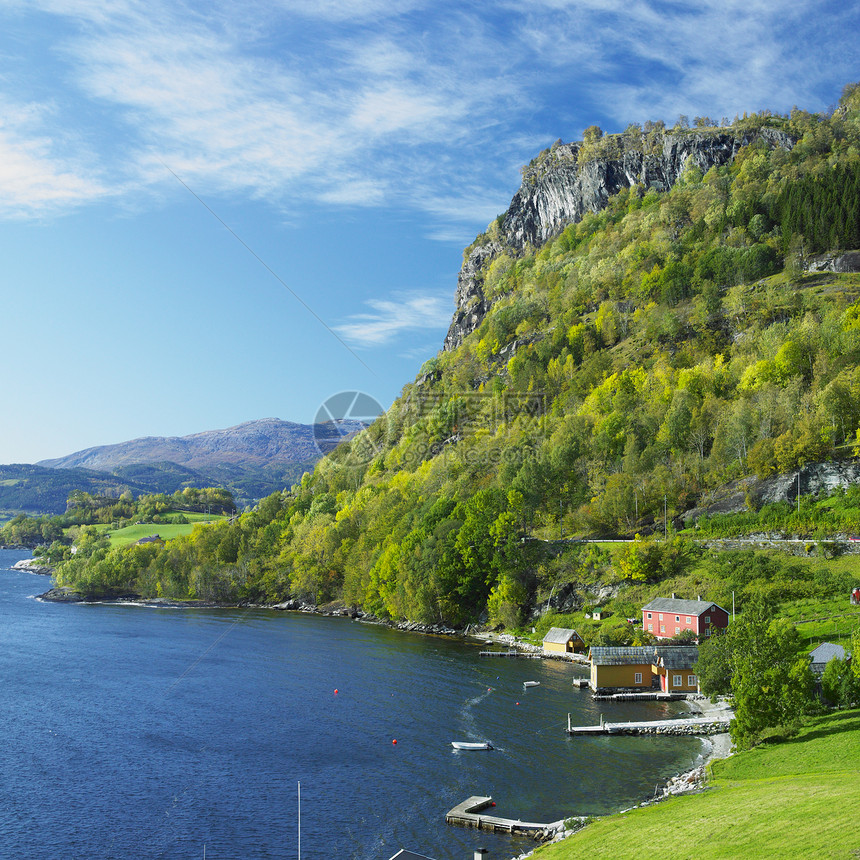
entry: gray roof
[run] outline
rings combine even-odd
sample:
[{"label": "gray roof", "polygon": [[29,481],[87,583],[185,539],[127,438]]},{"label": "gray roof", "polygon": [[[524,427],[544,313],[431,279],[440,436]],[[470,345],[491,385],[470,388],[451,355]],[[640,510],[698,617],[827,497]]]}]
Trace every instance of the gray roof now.
[{"label": "gray roof", "polygon": [[643,607],[643,611],[652,611],[672,613],[679,615],[692,615],[699,616],[709,611],[713,608],[721,608],[716,603],[697,600],[686,600],[670,598],[656,598]]},{"label": "gray roof", "polygon": [[662,666],[668,669],[686,669],[691,668],[698,659],[698,646],[669,646],[667,647],[659,646],[655,649]]},{"label": "gray roof", "polygon": [[827,664],[831,659],[836,658],[844,660],[846,656],[845,649],[841,645],[829,642],[825,642],[816,647],[809,655],[811,663],[816,664]]},{"label": "gray roof", "polygon": [[571,638],[582,639],[574,629],[551,627],[542,640],[544,643],[559,644],[566,644]]},{"label": "gray roof", "polygon": [[592,646],[589,652],[589,656],[592,663],[598,665],[619,665],[656,664],[661,663],[667,669],[690,668],[698,658],[698,646],[636,646],[616,647]]},{"label": "gray roof", "polygon": [[655,659],[656,650],[654,646],[630,646],[622,647],[592,646],[589,651],[589,656],[592,664],[601,665],[628,665],[652,663]]}]

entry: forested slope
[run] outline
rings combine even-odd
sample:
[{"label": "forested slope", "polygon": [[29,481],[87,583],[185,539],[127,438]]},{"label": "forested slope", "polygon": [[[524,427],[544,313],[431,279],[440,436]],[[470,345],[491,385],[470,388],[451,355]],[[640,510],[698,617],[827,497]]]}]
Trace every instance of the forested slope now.
[{"label": "forested slope", "polygon": [[[706,492],[744,474],[768,475],[832,457],[853,457],[860,417],[860,274],[806,271],[814,254],[860,248],[860,87],[849,86],[832,116],[753,114],[722,130],[703,123],[696,136],[729,141],[707,171],[691,156],[659,183],[648,178],[641,152],[666,153],[691,130],[652,123],[609,136],[592,129],[583,144],[544,151],[524,171],[524,189],[558,173],[602,176],[591,204],[574,213],[553,210],[556,226],[545,236],[514,228],[513,206],[466,250],[458,294],[457,330],[382,418],[324,459],[290,493],[271,496],[235,523],[197,529],[191,537],[121,552],[94,545],[61,567],[60,581],[83,588],[132,587],[151,594],[277,601],[292,595],[320,602],[341,598],[384,616],[465,624],[489,608],[491,617],[516,616],[541,585],[541,549],[523,538],[536,532],[629,533],[647,529],[696,505]],[[620,169],[633,159],[640,173]]]}]

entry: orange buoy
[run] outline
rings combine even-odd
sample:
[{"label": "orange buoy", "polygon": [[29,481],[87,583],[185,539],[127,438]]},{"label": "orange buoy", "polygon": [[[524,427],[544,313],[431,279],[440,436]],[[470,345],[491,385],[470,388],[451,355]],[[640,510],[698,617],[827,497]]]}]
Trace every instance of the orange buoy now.
[{"label": "orange buoy", "polygon": [[392,742],[393,745],[395,745],[397,744],[397,740],[395,739],[393,739]]}]

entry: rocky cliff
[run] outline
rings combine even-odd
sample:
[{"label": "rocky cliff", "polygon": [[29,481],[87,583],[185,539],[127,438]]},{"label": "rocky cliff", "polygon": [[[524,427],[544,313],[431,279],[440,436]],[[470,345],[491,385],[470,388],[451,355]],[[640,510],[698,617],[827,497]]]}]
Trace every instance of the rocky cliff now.
[{"label": "rocky cliff", "polygon": [[503,251],[517,257],[530,247],[538,247],[589,212],[597,212],[604,208],[611,196],[634,185],[661,191],[670,190],[689,163],[702,171],[731,162],[741,147],[759,141],[771,147],[791,148],[795,141],[783,132],[768,128],[756,130],[717,129],[643,134],[633,137],[627,134],[609,136],[596,142],[557,144],[542,153],[523,170],[523,182],[499,224],[499,238],[478,243],[467,255],[458,278],[455,313],[444,343],[444,350],[455,349],[480,323],[490,306],[483,292],[484,274],[487,265]]}]

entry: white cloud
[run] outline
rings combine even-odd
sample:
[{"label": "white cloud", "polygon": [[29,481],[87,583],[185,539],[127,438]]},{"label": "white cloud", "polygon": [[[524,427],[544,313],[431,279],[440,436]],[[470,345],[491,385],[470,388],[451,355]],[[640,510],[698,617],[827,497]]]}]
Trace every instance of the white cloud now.
[{"label": "white cloud", "polygon": [[[517,184],[515,163],[526,161],[555,137],[574,138],[600,114],[623,127],[627,122],[709,112],[715,118],[765,106],[780,110],[794,103],[814,108],[816,95],[833,78],[836,59],[847,69],[856,64],[857,3],[811,22],[803,0],[707,0],[684,7],[655,0],[523,0],[508,4],[466,5],[426,0],[195,0],[0,0],[0,16],[12,15],[19,30],[31,21],[40,50],[59,64],[49,83],[37,79],[39,64],[7,63],[0,81],[0,100],[34,105],[55,89],[58,96],[37,110],[7,110],[0,139],[7,166],[0,204],[7,211],[31,212],[168,182],[161,161],[203,193],[240,193],[289,207],[309,199],[334,205],[403,206],[428,213],[434,235],[451,235],[461,224],[480,227],[505,207]],[[841,48],[818,60],[824,42]],[[56,27],[44,27],[45,15],[55,16]]]},{"label": "white cloud", "polygon": [[288,0],[277,4],[289,12],[315,19],[320,18],[333,21],[351,21],[389,17],[406,13],[425,5],[421,0]]},{"label": "white cloud", "polygon": [[342,175],[335,186],[328,186],[319,193],[319,200],[329,204],[361,207],[381,205],[385,201],[386,195],[386,185],[370,177]]},{"label": "white cloud", "polygon": [[[583,94],[622,127],[631,121],[661,118],[673,121],[680,112],[734,117],[735,112],[769,107],[778,111],[795,102],[815,107],[816,91],[835,71],[819,61],[822,41],[805,36],[816,25],[804,0],[707,0],[684,7],[655,0],[525,0],[528,20],[525,37],[535,51],[542,50],[551,69],[567,74],[575,62],[585,74],[579,81]],[[840,32],[856,32],[858,13],[857,3],[840,9],[846,20],[841,26],[829,15],[828,37],[840,38]],[[589,123],[585,117],[575,133]]]},{"label": "white cloud", "polygon": [[420,330],[445,328],[449,324],[452,313],[450,302],[435,295],[403,294],[388,300],[370,299],[365,303],[373,309],[372,313],[355,314],[349,317],[349,321],[333,327],[340,335],[355,346],[374,347],[387,344],[404,332]]},{"label": "white cloud", "polygon": [[70,148],[65,141],[49,138],[42,130],[45,126],[46,108],[29,105],[18,105],[4,101],[0,106],[0,213],[13,216],[39,216],[55,211],[63,211],[94,199],[104,197],[108,192],[94,170],[83,164],[81,160],[61,154]]}]

